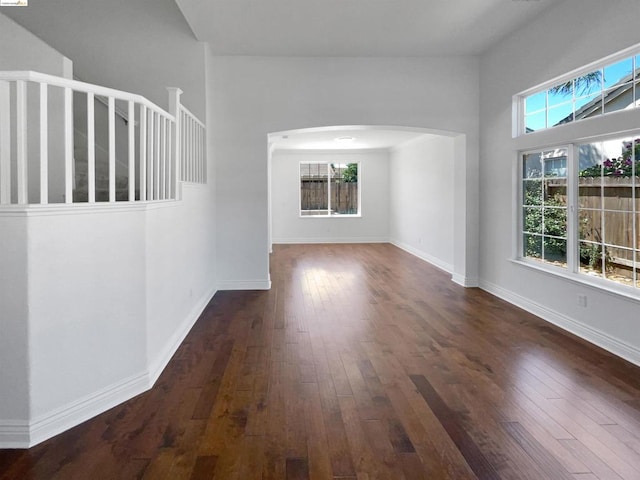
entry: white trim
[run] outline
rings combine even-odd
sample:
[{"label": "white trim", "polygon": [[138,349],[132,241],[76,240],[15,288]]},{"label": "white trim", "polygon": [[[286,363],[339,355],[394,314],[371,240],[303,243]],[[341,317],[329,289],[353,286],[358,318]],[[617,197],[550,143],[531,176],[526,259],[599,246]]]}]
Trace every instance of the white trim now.
[{"label": "white trim", "polygon": [[539,317],[544,320],[557,326],[599,347],[636,365],[640,366],[640,350],[595,328],[586,325],[577,320],[562,314],[543,305],[532,301],[515,293],[485,280],[480,280],[480,288],[490,293]]},{"label": "white trim", "polygon": [[215,286],[207,291],[196,304],[180,325],[175,331],[173,335],[166,345],[164,349],[153,362],[149,361],[148,369],[149,381],[149,389],[153,386],[167,365],[207,306],[217,291]]},{"label": "white trim", "polygon": [[48,439],[80,424],[152,388],[154,384],[177,350],[216,292],[216,288],[211,288],[200,300],[186,317],[163,351],[153,363],[148,362],[146,371],[127,378],[69,403],[35,419],[31,422],[10,420],[6,421],[0,420],[0,448],[30,448]]},{"label": "white trim", "polygon": [[454,273],[452,276],[452,281],[457,284],[466,288],[471,288],[478,287],[480,283],[479,279],[474,277],[467,277],[460,274]]},{"label": "white trim", "polygon": [[29,444],[29,426],[27,421],[5,420],[0,419],[0,449],[11,448],[28,448]]},{"label": "white trim", "polygon": [[271,290],[271,279],[266,280],[223,280],[218,283],[218,290]]},{"label": "white trim", "polygon": [[128,400],[150,388],[148,373],[144,372],[125,379],[65,405],[35,419],[31,422],[0,421],[0,448],[30,448],[83,422],[102,413],[115,406]]},{"label": "white trim", "polygon": [[[291,238],[273,238],[273,244],[343,244],[376,243],[390,243],[389,237],[339,237],[317,238],[293,237]],[[313,218],[321,218],[319,217],[310,217]]]},{"label": "white trim", "polygon": [[452,274],[454,269],[452,264],[443,261],[438,258],[411,246],[405,243],[395,239],[391,239],[389,243],[412,255],[417,257],[426,262],[446,272],[447,273]]}]

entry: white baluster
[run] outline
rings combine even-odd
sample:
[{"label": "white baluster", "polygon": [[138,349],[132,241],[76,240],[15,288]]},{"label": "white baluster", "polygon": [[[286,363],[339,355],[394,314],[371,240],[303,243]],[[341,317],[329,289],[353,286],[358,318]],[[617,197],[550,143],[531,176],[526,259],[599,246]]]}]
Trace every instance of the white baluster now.
[{"label": "white baluster", "polygon": [[11,203],[11,121],[10,114],[11,94],[10,83],[6,81],[0,81],[0,204],[6,205]]},{"label": "white baluster", "polygon": [[173,123],[173,127],[169,138],[170,146],[173,145],[173,148],[169,148],[172,169],[172,174],[170,194],[171,198],[176,199],[180,199],[180,190],[179,183],[181,179],[181,163],[182,155],[181,138],[180,138],[182,126],[182,112],[180,106],[180,97],[183,91],[178,88],[168,88],[169,96],[169,113],[173,115],[175,120]]},{"label": "white baluster", "polygon": [[128,198],[131,202],[135,201],[135,110],[133,101],[128,101],[128,175],[128,181],[129,191]]},{"label": "white baluster", "polygon": [[161,199],[160,192],[160,184],[159,184],[161,161],[161,118],[160,114],[156,113],[156,119],[154,123],[155,148],[154,165],[154,175],[153,179],[154,183],[154,199]]},{"label": "white baluster", "polygon": [[73,202],[74,167],[73,148],[73,93],[71,88],[65,86],[64,91],[64,142],[65,186],[65,203],[69,204]]},{"label": "white baluster", "polygon": [[147,146],[147,110],[144,105],[140,105],[139,117],[140,119],[140,124],[139,128],[140,136],[139,142],[140,146],[139,163],[139,175],[140,201],[146,201],[147,197],[146,184],[146,168]]},{"label": "white baluster", "polygon": [[108,97],[108,138],[109,160],[109,202],[116,202],[116,181],[115,162],[116,158],[115,143],[115,97]]},{"label": "white baluster", "polygon": [[166,139],[167,135],[166,126],[166,118],[163,116],[161,116],[160,131],[160,143],[161,153],[159,161],[160,165],[158,177],[159,185],[159,189],[160,199],[166,199],[165,195],[166,167]]},{"label": "white baluster", "polygon": [[95,98],[93,93],[87,93],[87,156],[88,162],[87,171],[88,193],[88,203],[95,203],[95,187],[96,183],[95,178],[95,104]]},{"label": "white baluster", "polygon": [[26,82],[19,79],[16,83],[16,125],[17,133],[16,137],[17,163],[17,204],[28,204],[28,182],[27,147],[27,97]]},{"label": "white baluster", "polygon": [[154,163],[154,158],[155,154],[154,147],[155,146],[154,135],[155,130],[154,125],[154,120],[155,120],[153,112],[150,109],[148,112],[149,116],[148,125],[148,138],[149,142],[148,155],[148,167],[147,176],[148,200],[155,200],[155,193],[153,189]]}]

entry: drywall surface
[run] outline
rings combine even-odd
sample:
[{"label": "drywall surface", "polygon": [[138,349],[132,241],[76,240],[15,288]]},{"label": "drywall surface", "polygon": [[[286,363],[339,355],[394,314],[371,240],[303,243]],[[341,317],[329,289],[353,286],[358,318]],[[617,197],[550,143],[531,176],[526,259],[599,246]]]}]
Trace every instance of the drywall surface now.
[{"label": "drywall surface", "polygon": [[[512,95],[640,42],[640,32],[636,27],[640,4],[634,0],[603,2],[596,0],[566,0],[496,46],[481,58],[481,107],[480,111],[481,139],[480,179],[481,189],[481,242],[480,269],[483,287],[640,364],[640,331],[637,327],[639,302],[605,291],[512,263],[515,222],[513,212],[515,201],[514,167],[517,160],[516,143],[512,138]],[[637,112],[624,112],[609,117],[580,122],[543,132],[527,135],[526,143],[533,148],[537,142],[562,143],[563,135],[582,136],[597,135],[601,126],[619,123],[621,128],[633,128],[639,125]],[[587,307],[578,306],[577,294],[587,294]]]},{"label": "drywall surface", "polygon": [[[387,150],[359,152],[325,152],[276,150],[272,158],[272,223],[274,243],[318,243],[341,242],[374,242],[387,241],[389,236],[389,163]],[[361,194],[361,217],[332,216],[328,217],[300,217],[300,173],[299,166],[301,162],[352,163],[359,163],[359,175]]]},{"label": "drywall surface", "polygon": [[389,175],[390,185],[390,236],[393,243],[438,266],[449,272],[453,272],[454,192],[454,140],[449,137],[434,135],[426,135],[391,150]]},{"label": "drywall surface", "polygon": [[460,133],[465,139],[455,159],[457,169],[455,203],[460,256],[467,266],[466,276],[477,276],[477,230],[478,86],[477,58],[472,57],[437,58],[300,58],[235,57],[213,57],[211,64],[212,80],[208,83],[214,121],[212,128],[216,173],[216,202],[218,265],[221,288],[268,288],[268,222],[267,137],[268,133],[303,128],[338,125],[390,125],[420,127]]},{"label": "drywall surface", "polygon": [[8,8],[2,11],[74,61],[74,74],[83,81],[143,95],[161,107],[167,108],[167,87],[178,87],[184,91],[182,102],[201,119],[205,117],[205,99],[204,45],[196,41],[187,23],[173,0],[112,0],[107,2],[100,0],[50,0],[30,3],[27,8]]},{"label": "drywall surface", "polygon": [[0,444],[3,438],[11,438],[11,427],[23,427],[28,424],[29,412],[28,326],[26,320],[28,309],[27,280],[27,223],[25,218],[0,213],[0,294],[0,426],[5,426],[5,432],[0,431]]}]

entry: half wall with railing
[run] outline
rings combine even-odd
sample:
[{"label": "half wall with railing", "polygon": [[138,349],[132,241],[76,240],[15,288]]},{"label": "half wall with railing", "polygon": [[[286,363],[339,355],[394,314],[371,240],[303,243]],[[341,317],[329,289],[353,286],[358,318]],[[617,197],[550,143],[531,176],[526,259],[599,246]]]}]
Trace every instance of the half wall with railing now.
[{"label": "half wall with railing", "polygon": [[179,181],[206,183],[205,154],[205,125],[180,103],[180,89],[169,88],[169,112],[139,95],[78,81],[30,71],[0,72],[0,205],[66,204],[106,202],[136,202],[174,200],[179,198]]}]

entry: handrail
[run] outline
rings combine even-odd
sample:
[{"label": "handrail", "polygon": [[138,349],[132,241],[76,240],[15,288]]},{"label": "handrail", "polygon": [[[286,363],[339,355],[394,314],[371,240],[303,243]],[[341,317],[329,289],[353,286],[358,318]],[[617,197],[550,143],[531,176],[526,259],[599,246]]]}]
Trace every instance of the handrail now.
[{"label": "handrail", "polygon": [[105,96],[117,97],[121,100],[132,101],[141,104],[150,109],[174,121],[176,117],[147,99],[141,95],[88,83],[80,81],[33,71],[0,71],[0,81],[17,81],[19,80],[43,83],[53,86],[73,89],[96,95]]}]

